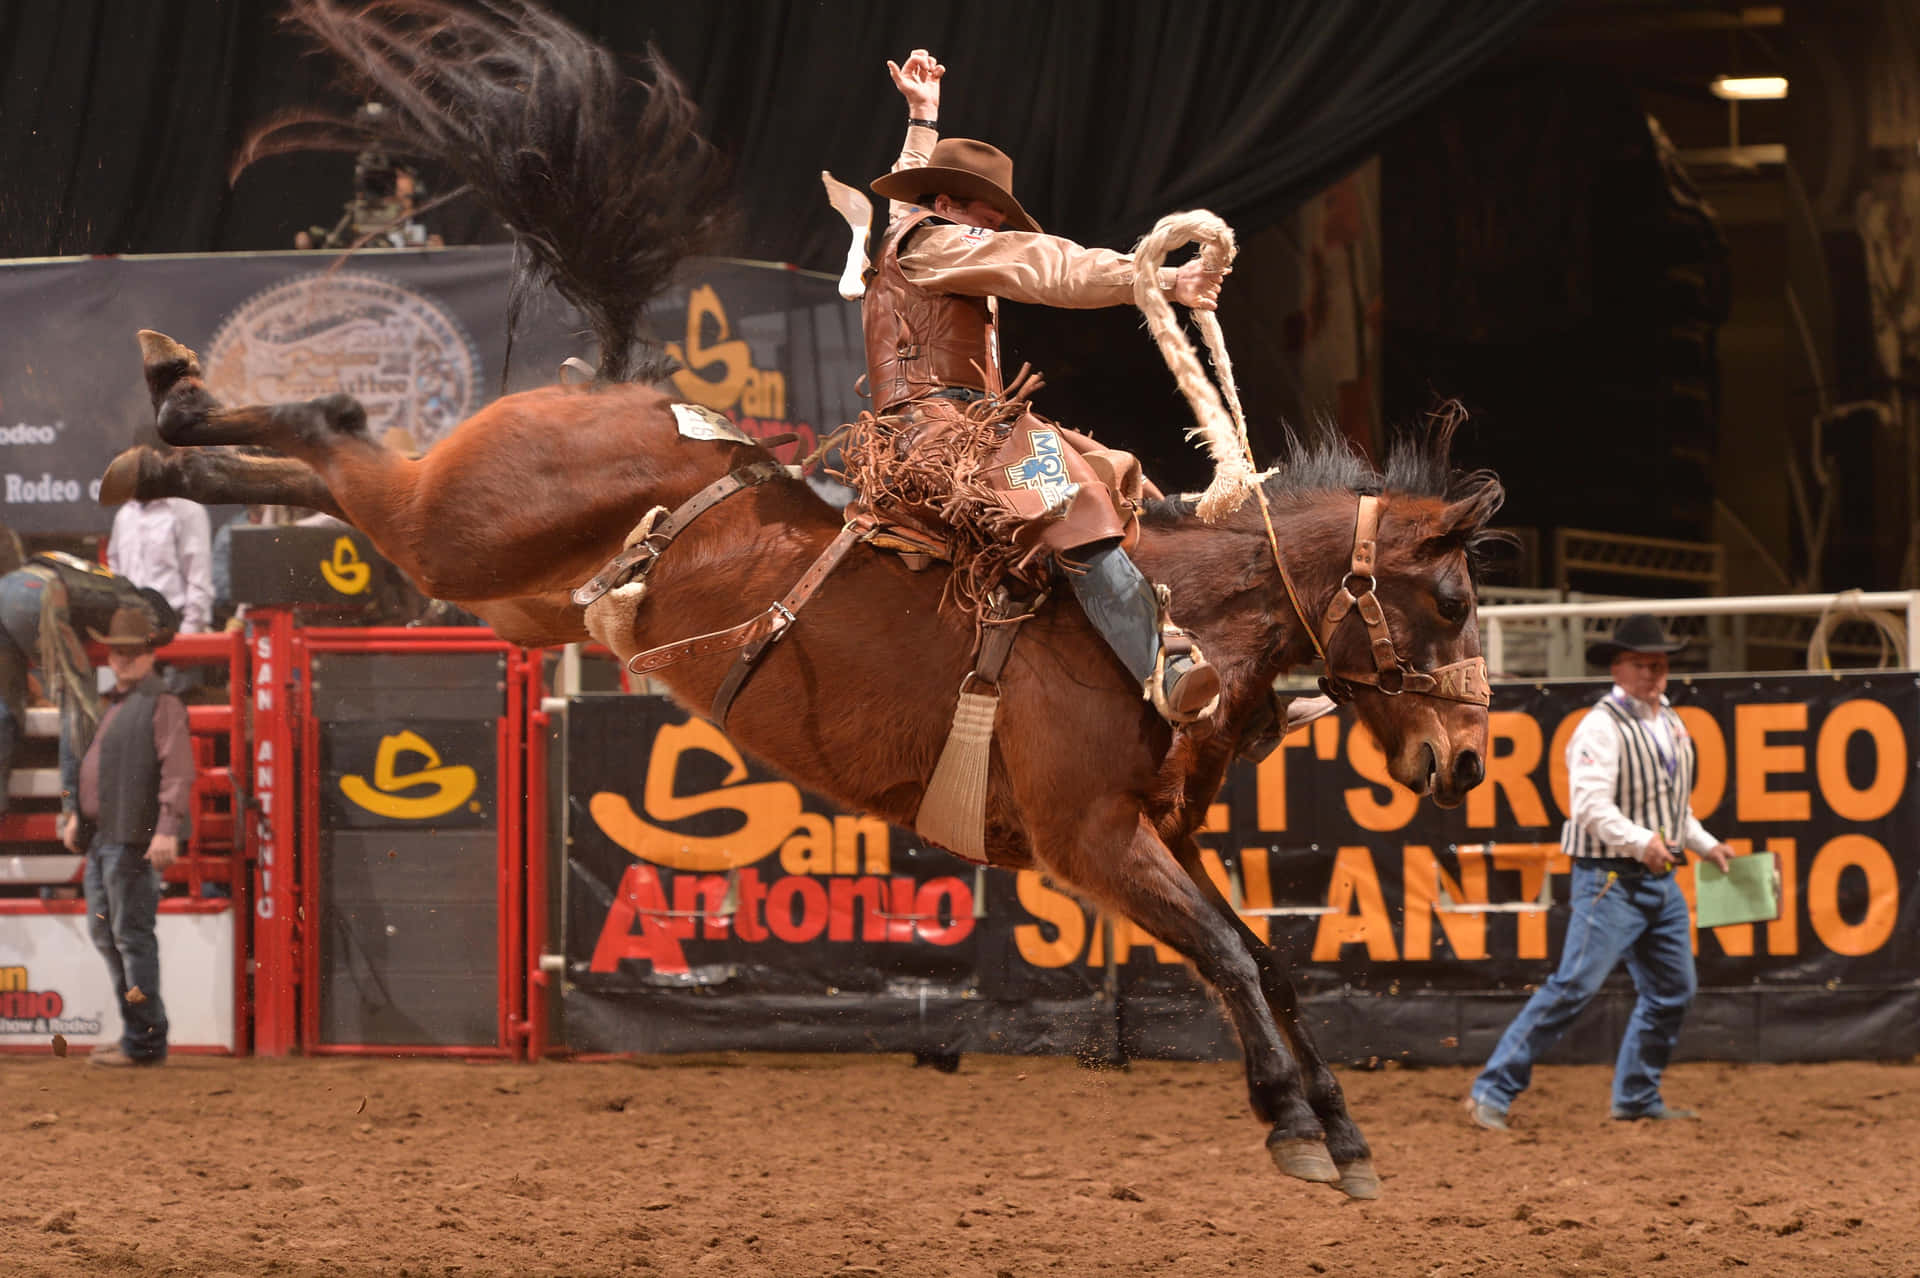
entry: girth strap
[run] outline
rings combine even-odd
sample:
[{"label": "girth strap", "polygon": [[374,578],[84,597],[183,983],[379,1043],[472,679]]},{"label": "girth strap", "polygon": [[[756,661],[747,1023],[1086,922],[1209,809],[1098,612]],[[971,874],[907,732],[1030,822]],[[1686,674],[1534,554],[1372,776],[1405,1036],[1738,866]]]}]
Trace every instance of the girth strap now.
[{"label": "girth strap", "polygon": [[589,605],[611,590],[644,573],[675,536],[706,511],[737,492],[788,474],[786,467],[773,459],[762,459],[736,469],[705,487],[679,506],[640,541],[620,552],[586,583],[572,593],[572,602],[583,607]]},{"label": "girth strap", "polygon": [[626,666],[631,674],[646,675],[679,661],[736,649],[741,650],[713,701],[711,719],[723,728],[732,703],[765,651],[785,633],[802,609],[854,545],[872,531],[873,522],[863,517],[848,521],[787,594],[761,614],[740,625],[649,649],[630,658]]}]

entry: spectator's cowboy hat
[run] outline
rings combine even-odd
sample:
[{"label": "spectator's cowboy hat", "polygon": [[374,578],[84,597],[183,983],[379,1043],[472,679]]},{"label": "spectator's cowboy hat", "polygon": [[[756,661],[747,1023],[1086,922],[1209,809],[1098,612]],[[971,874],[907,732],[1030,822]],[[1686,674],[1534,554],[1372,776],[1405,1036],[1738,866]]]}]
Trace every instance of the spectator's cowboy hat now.
[{"label": "spectator's cowboy hat", "polygon": [[913,204],[928,194],[943,194],[960,201],[977,199],[993,206],[1006,216],[1005,229],[1039,232],[1041,228],[1012,195],[1013,165],[1009,156],[987,143],[963,138],[946,138],[936,143],[925,166],[894,171],[872,182],[870,190],[887,198]]},{"label": "spectator's cowboy hat", "polygon": [[1590,664],[1604,667],[1610,665],[1614,658],[1624,652],[1672,654],[1686,648],[1686,641],[1672,639],[1657,618],[1649,614],[1632,614],[1621,619],[1608,638],[1592,643],[1587,650],[1587,658]]},{"label": "spectator's cowboy hat", "polygon": [[164,637],[156,628],[152,617],[146,608],[130,604],[116,608],[111,617],[108,630],[104,634],[88,626],[87,633],[95,641],[113,649],[135,649],[146,651],[158,646]]}]

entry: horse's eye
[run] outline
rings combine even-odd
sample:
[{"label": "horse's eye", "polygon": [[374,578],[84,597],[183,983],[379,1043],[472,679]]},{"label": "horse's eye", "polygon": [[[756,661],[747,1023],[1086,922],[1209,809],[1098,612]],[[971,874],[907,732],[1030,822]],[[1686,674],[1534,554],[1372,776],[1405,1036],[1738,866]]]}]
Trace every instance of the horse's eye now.
[{"label": "horse's eye", "polygon": [[1444,591],[1436,596],[1436,607],[1442,618],[1451,623],[1458,624],[1464,621],[1469,611],[1470,603],[1466,596]]}]

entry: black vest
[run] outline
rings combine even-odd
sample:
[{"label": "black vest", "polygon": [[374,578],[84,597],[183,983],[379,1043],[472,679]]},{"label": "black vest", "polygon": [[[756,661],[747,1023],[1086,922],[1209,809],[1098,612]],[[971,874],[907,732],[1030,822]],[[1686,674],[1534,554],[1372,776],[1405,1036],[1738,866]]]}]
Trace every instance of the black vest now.
[{"label": "black vest", "polygon": [[154,739],[154,716],[158,697],[168,695],[158,675],[150,675],[127,694],[106,730],[97,736],[94,747],[98,752],[99,813],[96,820],[99,841],[144,848],[153,836],[159,815],[160,762]]}]

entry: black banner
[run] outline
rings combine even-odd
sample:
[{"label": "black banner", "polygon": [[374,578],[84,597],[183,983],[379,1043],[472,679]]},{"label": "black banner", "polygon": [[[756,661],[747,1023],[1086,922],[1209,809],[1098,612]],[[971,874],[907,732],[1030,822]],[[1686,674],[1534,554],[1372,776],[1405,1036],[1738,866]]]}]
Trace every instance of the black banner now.
[{"label": "black banner", "polygon": [[[745,759],[712,727],[658,700],[581,698],[569,707],[568,1034],[578,1049],[755,1046],[957,1045],[969,1050],[1074,1051],[1107,1037],[1135,1055],[1213,1056],[1232,1052],[1232,1040],[1185,963],[1124,920],[1102,920],[1041,875],[986,872],[922,847],[912,834],[838,812]],[[1462,1062],[1482,1058],[1528,991],[1552,971],[1565,926],[1565,740],[1605,685],[1576,682],[1496,688],[1487,780],[1459,810],[1443,812],[1392,783],[1372,738],[1343,715],[1301,729],[1261,765],[1236,767],[1202,834],[1209,871],[1256,929],[1289,956],[1326,1048],[1340,1057]],[[1701,988],[1681,1051],[1736,1059],[1908,1054],[1920,1048],[1920,912],[1912,768],[1920,695],[1910,674],[1677,679],[1670,692],[1700,751],[1695,814],[1738,852],[1773,850],[1783,864],[1784,907],[1776,922],[1710,930],[1696,938]],[[1564,1046],[1563,1059],[1606,1060],[1632,992],[1622,971]],[[901,1026],[900,991],[919,991],[914,1019]],[[698,1000],[659,998],[668,989],[700,991]]]},{"label": "black banner", "polygon": [[[510,247],[494,245],[451,249],[366,251],[345,260],[319,252],[33,261],[0,264],[0,482],[10,527],[26,533],[105,532],[112,518],[93,501],[106,463],[152,421],[134,336],[141,327],[163,331],[200,352],[212,392],[231,403],[303,399],[344,390],[362,400],[375,438],[402,427],[413,446],[426,448],[500,392]],[[784,460],[859,411],[853,384],[864,366],[856,305],[840,300],[830,279],[773,265],[695,259],[648,313],[656,335],[686,367],[673,378],[677,393],[737,419],[751,434],[799,433],[802,439],[781,452]],[[565,357],[594,355],[571,310],[551,297],[525,312],[513,348],[510,390],[552,383]]]}]

